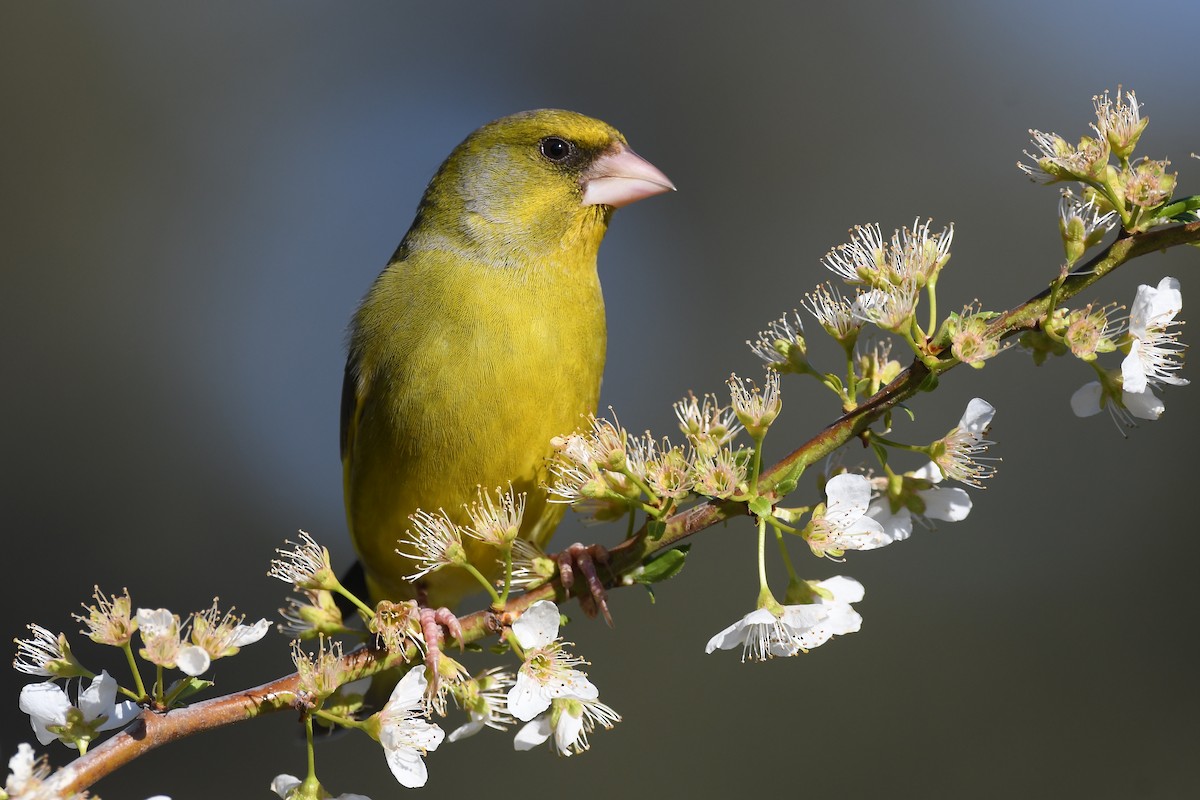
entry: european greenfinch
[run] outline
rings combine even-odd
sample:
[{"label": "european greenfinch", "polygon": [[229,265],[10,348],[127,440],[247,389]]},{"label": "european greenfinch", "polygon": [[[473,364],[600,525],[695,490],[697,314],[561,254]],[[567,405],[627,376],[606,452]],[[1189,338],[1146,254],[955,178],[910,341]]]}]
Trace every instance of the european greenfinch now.
[{"label": "european greenfinch", "polygon": [[[520,536],[540,546],[546,544],[565,506],[548,503],[544,486],[553,437],[575,430],[597,405],[606,348],[605,312],[597,270],[597,252],[614,208],[675,188],[664,174],[634,153],[619,132],[605,123],[565,110],[536,110],[505,117],[477,129],[451,153],[430,182],[409,231],[357,310],[352,322],[342,398],[341,433],[345,502],[349,527],[373,600],[418,598],[427,606],[451,606],[481,588],[464,568],[449,566],[411,582],[415,562],[398,552],[416,510],[445,511],[455,522],[466,522],[464,505],[476,499],[478,488],[509,487],[528,495]],[[487,576],[496,576],[496,550],[473,540],[465,542],[469,561]]]}]

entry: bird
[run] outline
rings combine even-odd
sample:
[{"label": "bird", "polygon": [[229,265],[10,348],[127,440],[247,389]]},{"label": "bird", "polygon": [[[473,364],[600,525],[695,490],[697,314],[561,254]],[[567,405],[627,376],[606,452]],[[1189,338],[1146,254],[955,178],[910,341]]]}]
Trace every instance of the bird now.
[{"label": "bird", "polygon": [[[597,253],[614,209],[676,188],[666,175],[632,150],[624,136],[607,123],[567,110],[541,109],[505,116],[475,130],[450,153],[429,183],[408,232],[363,299],[351,321],[341,404],[341,451],[347,524],[373,601],[417,599],[424,607],[453,607],[481,587],[465,569],[448,565],[413,582],[414,560],[397,551],[417,510],[443,511],[459,524],[466,521],[465,508],[481,488],[508,486],[527,495],[521,537],[541,547],[547,543],[565,508],[549,501],[545,487],[552,438],[579,428],[582,418],[596,410],[606,354],[605,308],[597,270]],[[467,558],[486,575],[496,575],[495,551],[481,542],[467,541]]]}]

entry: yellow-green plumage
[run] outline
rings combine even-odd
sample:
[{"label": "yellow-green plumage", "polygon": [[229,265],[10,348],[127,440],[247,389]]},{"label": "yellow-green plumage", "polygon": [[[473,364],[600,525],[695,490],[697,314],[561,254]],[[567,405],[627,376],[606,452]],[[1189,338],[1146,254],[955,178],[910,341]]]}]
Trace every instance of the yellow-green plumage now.
[{"label": "yellow-green plumage", "polygon": [[[431,181],[411,229],[354,316],[343,394],[342,439],[345,500],[350,531],[375,599],[413,598],[417,589],[403,577],[415,571],[411,560],[396,553],[416,509],[444,509],[457,521],[465,521],[463,506],[476,498],[476,487],[508,487],[529,494],[522,536],[544,545],[561,516],[563,506],[547,503],[543,488],[551,438],[576,428],[597,403],[605,355],[605,315],[595,258],[613,206],[583,203],[588,171],[605,154],[627,150],[623,137],[608,125],[568,111],[536,111],[507,117],[480,128],[455,149]],[[464,569],[443,568],[423,579],[429,605],[452,605],[479,587]],[[468,556],[486,574],[495,574],[495,550],[469,541]],[[556,163],[543,153],[547,136],[569,142],[573,157]]]}]

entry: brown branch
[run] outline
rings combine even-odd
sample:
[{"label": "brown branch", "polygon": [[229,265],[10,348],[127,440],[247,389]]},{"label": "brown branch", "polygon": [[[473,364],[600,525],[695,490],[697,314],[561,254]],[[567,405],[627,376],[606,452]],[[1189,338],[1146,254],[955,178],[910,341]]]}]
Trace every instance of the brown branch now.
[{"label": "brown branch", "polygon": [[[144,711],[139,721],[57,772],[51,783],[64,794],[79,792],[153,748],[204,731],[289,708],[300,710],[306,705],[297,693],[298,677],[293,674],[258,687],[163,713]],[[872,397],[834,422],[763,473],[759,482],[765,493],[777,490],[780,484],[864,432],[874,421],[920,391],[931,370],[919,359]],[[656,552],[662,551],[714,524],[747,513],[744,503],[709,500],[671,516],[661,537],[650,541],[644,530],[610,551],[610,574],[606,587],[622,587],[622,578]],[[1059,302],[1070,299],[1122,264],[1136,257],[1175,246],[1200,242],[1200,221],[1120,238],[1068,276],[1058,294]],[[497,631],[505,621],[541,599],[565,602],[570,597],[556,581],[531,590],[509,602],[502,616],[488,609],[462,618],[464,642],[473,642]],[[996,318],[991,329],[1003,338],[1034,328],[1049,309],[1049,288]],[[398,663],[400,659],[366,647],[345,656],[347,669],[356,676],[366,676]],[[948,358],[937,367],[940,374],[957,363]]]}]

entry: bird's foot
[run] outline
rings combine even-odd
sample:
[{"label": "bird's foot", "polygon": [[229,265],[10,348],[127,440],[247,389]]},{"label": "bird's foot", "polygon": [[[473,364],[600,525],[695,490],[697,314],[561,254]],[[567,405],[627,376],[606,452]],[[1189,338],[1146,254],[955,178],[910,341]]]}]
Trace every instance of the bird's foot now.
[{"label": "bird's foot", "polygon": [[[431,676],[430,688],[435,691],[438,683],[443,676],[442,659],[442,646],[445,640],[443,630],[457,641],[461,650],[463,643],[462,629],[458,619],[447,607],[433,608],[422,606],[418,612],[420,626],[425,645],[425,663]],[[454,667],[459,666],[454,661]]]},{"label": "bird's foot", "polygon": [[596,564],[607,566],[610,554],[600,545],[586,546],[577,542],[553,557],[557,563],[562,587],[570,594],[577,579],[576,571],[582,575],[585,585],[578,593],[581,608],[588,617],[595,617],[598,613],[602,614],[609,626],[613,627],[613,620],[608,607],[606,590],[597,573]]}]

